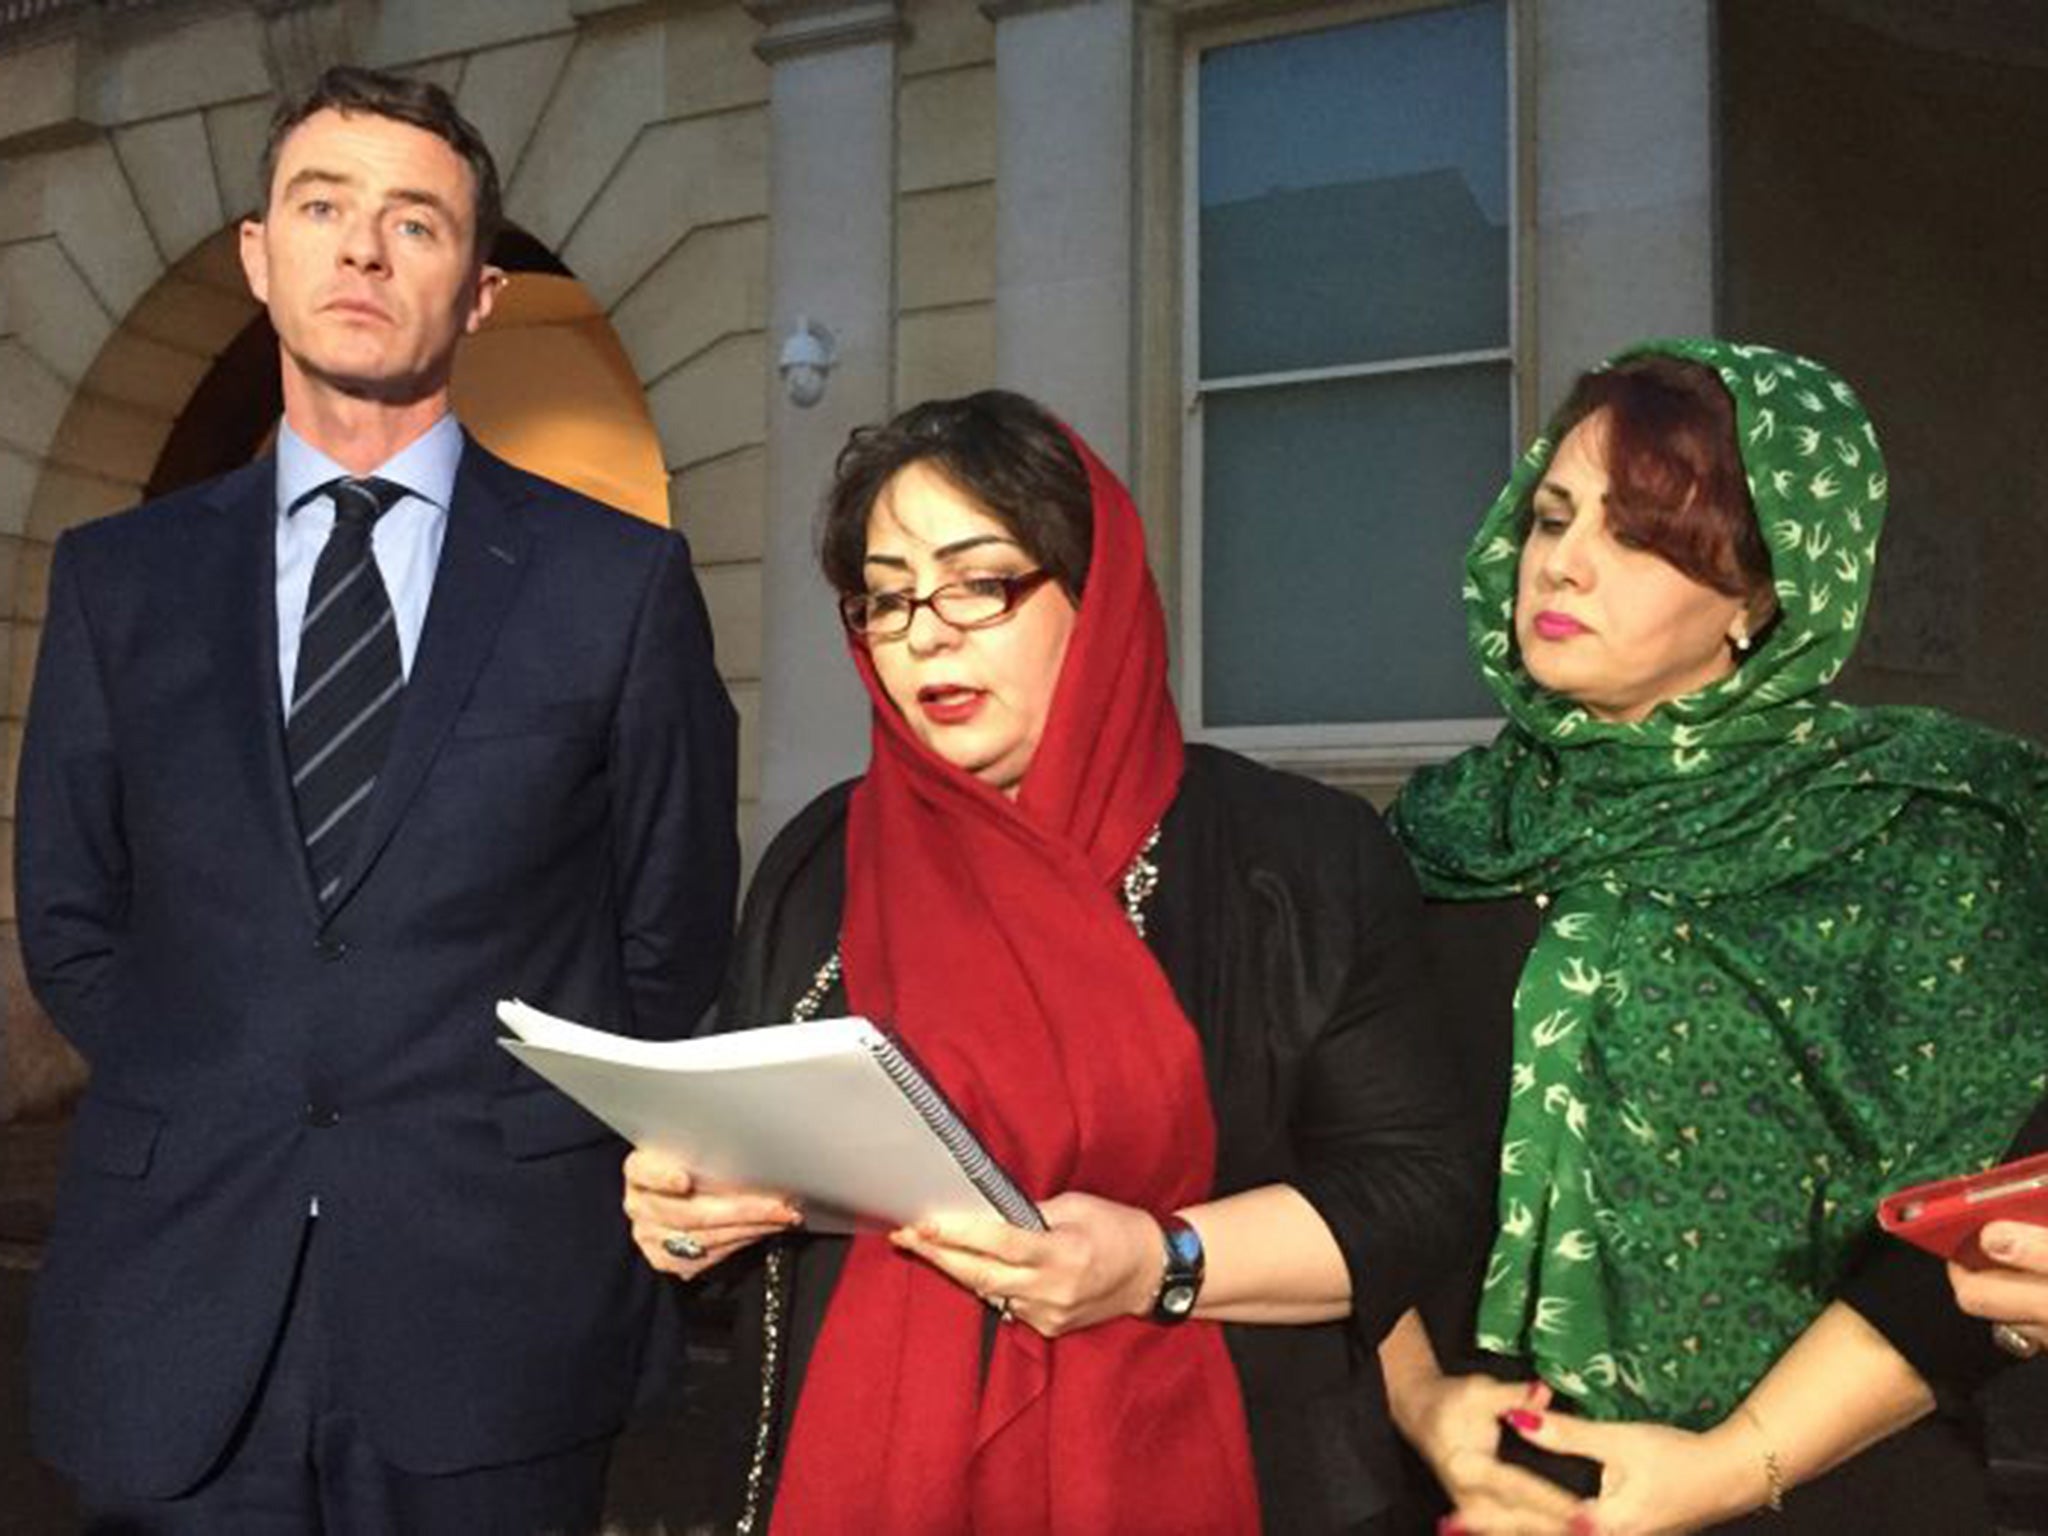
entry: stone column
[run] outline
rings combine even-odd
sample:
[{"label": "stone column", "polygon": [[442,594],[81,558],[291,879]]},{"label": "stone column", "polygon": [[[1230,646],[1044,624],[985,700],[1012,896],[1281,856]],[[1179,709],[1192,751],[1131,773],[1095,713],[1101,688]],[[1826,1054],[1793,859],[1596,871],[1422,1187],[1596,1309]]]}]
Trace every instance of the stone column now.
[{"label": "stone column", "polygon": [[999,135],[997,170],[997,369],[1004,384],[1041,399],[1075,426],[1113,468],[1128,476],[1133,438],[1133,330],[1135,11],[1133,0],[983,0],[982,11],[995,22]]},{"label": "stone column", "polygon": [[892,407],[896,45],[903,27],[895,0],[747,0],[748,11],[767,26],[755,49],[774,69],[770,106],[770,363],[801,318],[829,331],[838,352],[821,399],[807,407],[795,406],[772,367],[769,378],[767,502],[763,560],[763,625],[760,804],[749,842],[750,857],[821,788],[861,771],[867,760],[868,702],[846,656],[832,594],[816,571],[816,515],[836,456],[853,426],[885,419]]},{"label": "stone column", "polygon": [[1715,253],[1712,19],[1708,0],[1565,0],[1519,12],[1536,31],[1536,298],[1539,417],[1557,404],[1577,373],[1628,342],[1651,337],[1711,333],[1714,326]]}]

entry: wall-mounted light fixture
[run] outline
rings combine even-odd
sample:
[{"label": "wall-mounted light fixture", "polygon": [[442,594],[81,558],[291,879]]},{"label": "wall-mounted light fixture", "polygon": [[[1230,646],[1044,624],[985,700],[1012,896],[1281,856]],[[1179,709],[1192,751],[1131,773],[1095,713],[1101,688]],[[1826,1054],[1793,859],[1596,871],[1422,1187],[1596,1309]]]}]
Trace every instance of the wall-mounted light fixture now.
[{"label": "wall-mounted light fixture", "polygon": [[837,361],[836,343],[830,331],[800,314],[780,350],[778,368],[790,401],[801,409],[815,405],[824,395],[829,373]]}]

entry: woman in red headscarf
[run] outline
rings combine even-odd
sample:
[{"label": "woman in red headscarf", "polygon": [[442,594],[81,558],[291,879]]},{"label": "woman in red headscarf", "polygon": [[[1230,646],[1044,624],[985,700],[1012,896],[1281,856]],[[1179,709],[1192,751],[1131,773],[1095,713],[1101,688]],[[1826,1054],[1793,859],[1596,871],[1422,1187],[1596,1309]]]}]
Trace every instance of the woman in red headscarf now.
[{"label": "woman in red headscarf", "polygon": [[828,503],[822,551],[875,712],[870,771],[801,812],[766,855],[747,902],[724,1027],[847,1010],[891,1024],[1047,1219],[1043,1234],[964,1215],[852,1240],[803,1234],[799,1214],[770,1194],[701,1191],[675,1162],[639,1152],[627,1164],[627,1208],[648,1261],[683,1278],[767,1271],[741,1318],[748,1424],[733,1452],[732,1502],[745,1529],[908,1533],[1370,1532],[1392,1498],[1393,1457],[1373,1346],[1436,1272],[1477,1210],[1483,1174],[1417,965],[1417,896],[1402,858],[1364,802],[1182,740],[1166,680],[1165,626],[1129,495],[1077,437],[1027,399],[994,392],[917,407],[849,442]]}]

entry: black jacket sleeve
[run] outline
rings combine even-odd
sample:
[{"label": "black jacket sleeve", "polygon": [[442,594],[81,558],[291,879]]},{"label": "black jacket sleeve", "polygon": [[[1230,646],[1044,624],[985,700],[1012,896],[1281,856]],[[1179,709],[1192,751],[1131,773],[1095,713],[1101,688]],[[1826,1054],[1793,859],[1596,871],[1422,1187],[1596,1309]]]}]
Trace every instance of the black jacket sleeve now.
[{"label": "black jacket sleeve", "polygon": [[1452,1276],[1425,1297],[1421,1310],[1437,1355],[1448,1370],[1484,1369],[1485,1362],[1475,1345],[1473,1324],[1496,1227],[1497,1157],[1506,1111],[1512,1061],[1512,999],[1539,928],[1539,910],[1527,899],[1512,898],[1472,902],[1428,902],[1422,924],[1424,950],[1443,1016],[1444,1027],[1459,1073],[1459,1103],[1471,1133],[1480,1138],[1488,1153],[1481,1196],[1482,1215],[1462,1237]]},{"label": "black jacket sleeve", "polygon": [[1437,998],[1421,960],[1420,899],[1404,858],[1374,815],[1358,831],[1354,946],[1339,1001],[1312,1055],[1294,1117],[1294,1137],[1301,1163],[1295,1186],[1322,1214],[1345,1254],[1353,1285],[1353,1314],[1362,1333],[1375,1343],[1424,1295],[1459,1254],[1462,1236],[1487,1220],[1484,1203],[1486,1140],[1460,1105]]},{"label": "black jacket sleeve", "polygon": [[[1863,1262],[1847,1277],[1838,1296],[1871,1323],[1945,1400],[1966,1396],[2014,1360],[1992,1344],[1987,1324],[1958,1310],[1942,1260],[1902,1242],[1877,1236]],[[2043,1103],[2023,1126],[2007,1154],[2013,1158],[2048,1151],[2048,1103]]]},{"label": "black jacket sleeve", "polygon": [[622,953],[637,1033],[657,1038],[675,1034],[707,1013],[726,967],[739,860],[734,822],[737,717],[714,668],[710,624],[682,536],[670,535],[641,599],[629,664],[614,721],[609,768],[613,805],[612,828]]},{"label": "black jacket sleeve", "polygon": [[1373,1345],[1458,1256],[1464,1235],[1484,1224],[1485,1130],[1460,1104],[1455,1067],[1422,958],[1419,897],[1405,859],[1371,807],[1362,800],[1213,751],[1191,748],[1186,778],[1162,834],[1155,950],[1203,1041],[1218,1132],[1217,1194],[1278,1182],[1293,1185],[1321,1215],[1345,1257],[1353,1286],[1354,1328]]},{"label": "black jacket sleeve", "polygon": [[38,659],[18,778],[16,817],[16,886],[21,944],[31,987],[62,1033],[90,1060],[106,1046],[114,972],[123,943],[130,889],[129,851],[121,809],[122,793],[106,685],[94,644],[77,532],[60,537],[53,556],[49,608]]}]

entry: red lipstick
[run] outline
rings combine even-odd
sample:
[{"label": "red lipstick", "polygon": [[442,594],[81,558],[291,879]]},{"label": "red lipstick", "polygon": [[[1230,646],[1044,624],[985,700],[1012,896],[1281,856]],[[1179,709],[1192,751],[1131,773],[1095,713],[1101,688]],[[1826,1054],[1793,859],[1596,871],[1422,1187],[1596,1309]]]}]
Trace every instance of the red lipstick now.
[{"label": "red lipstick", "polygon": [[936,725],[948,726],[965,724],[979,712],[987,697],[985,691],[954,685],[929,685],[918,690],[917,702],[926,719]]}]

